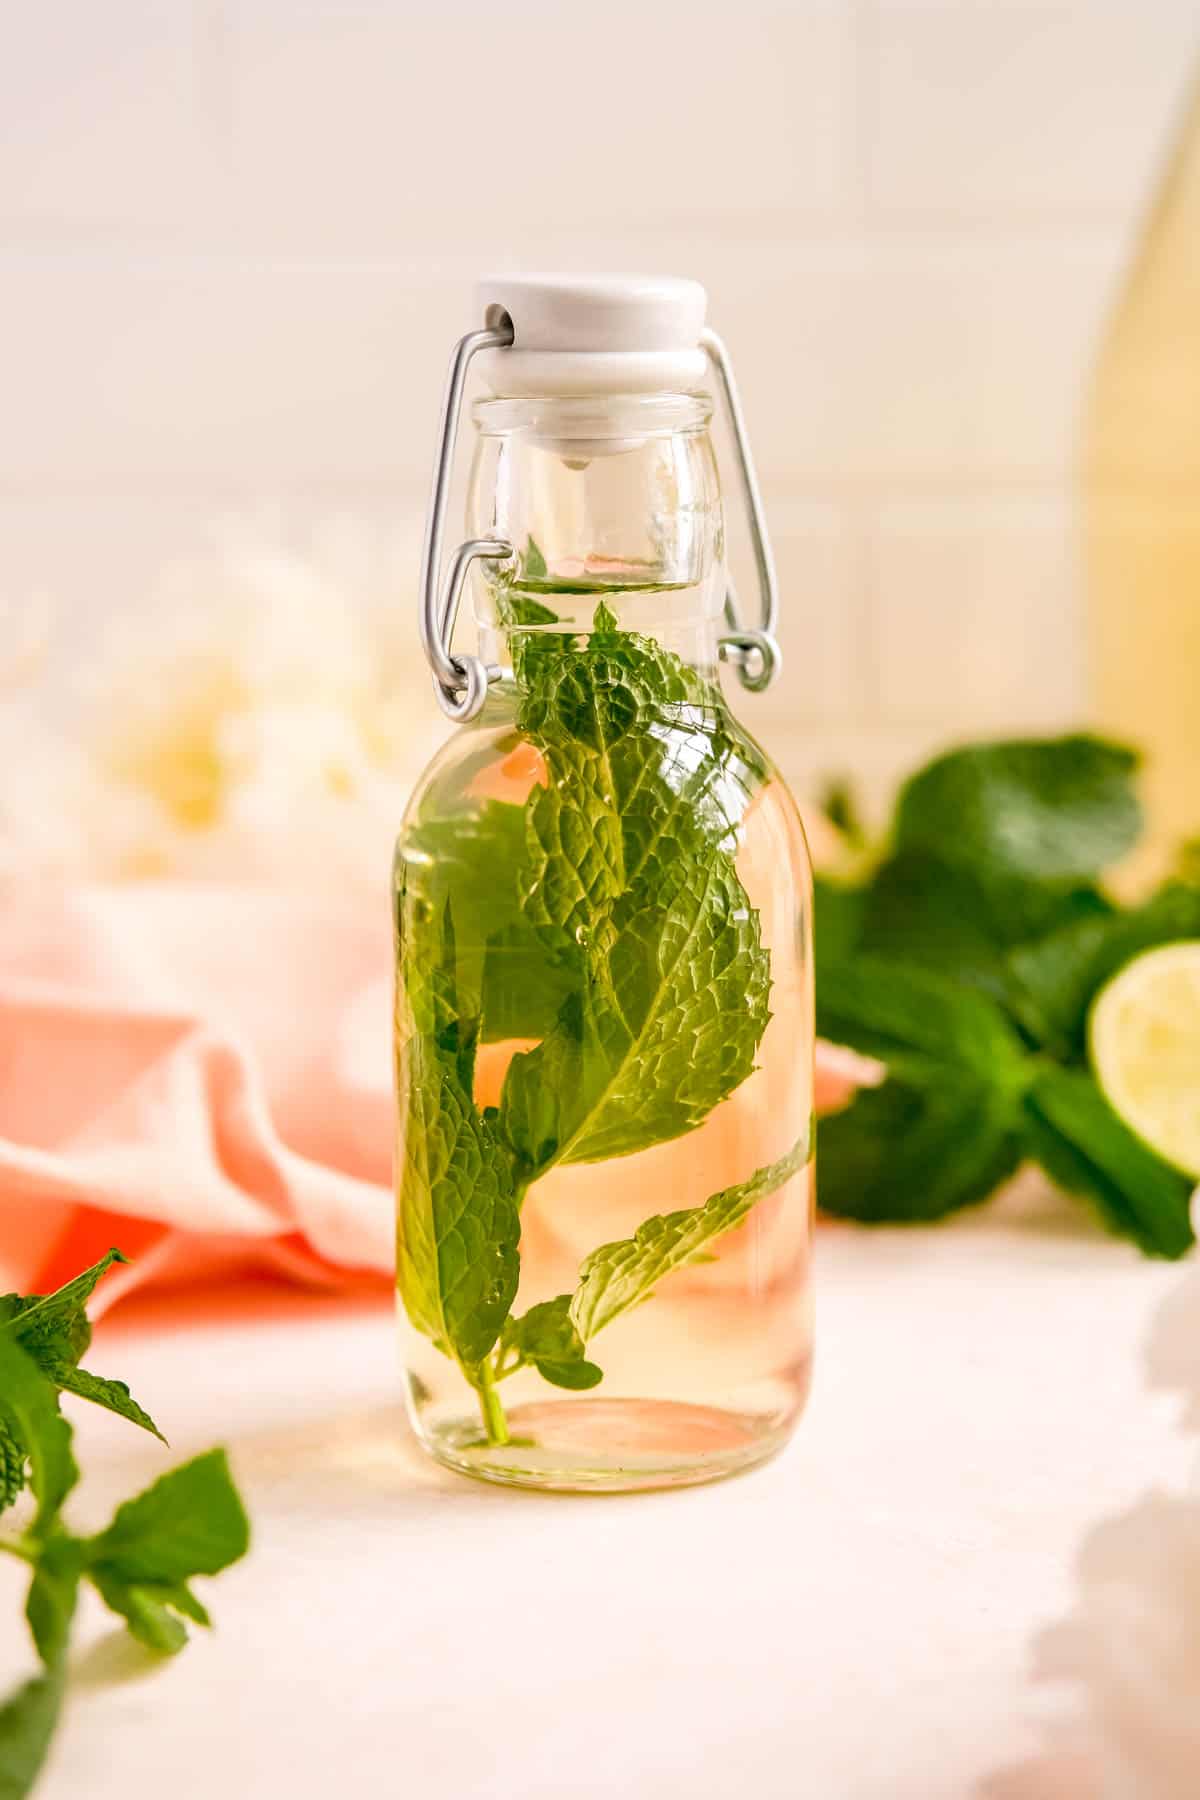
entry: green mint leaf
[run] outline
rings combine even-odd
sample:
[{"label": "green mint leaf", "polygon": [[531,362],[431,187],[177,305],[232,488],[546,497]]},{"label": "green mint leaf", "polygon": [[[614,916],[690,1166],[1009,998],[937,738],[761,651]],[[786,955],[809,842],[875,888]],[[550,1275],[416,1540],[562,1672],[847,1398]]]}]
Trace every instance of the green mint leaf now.
[{"label": "green mint leaf", "polygon": [[1007,998],[1012,984],[1004,953],[1008,946],[1029,941],[1080,919],[1107,915],[1113,910],[1094,886],[1052,883],[957,866],[923,850],[904,850],[880,865],[865,895],[858,949],[899,959],[915,960]]},{"label": "green mint leaf", "polygon": [[25,1349],[39,1361],[49,1355],[72,1364],[76,1364],[91,1342],[91,1328],[85,1312],[86,1304],[101,1278],[114,1264],[128,1261],[115,1247],[97,1263],[50,1295],[21,1297],[19,1311],[8,1322],[8,1332],[15,1334]]},{"label": "green mint leaf", "polygon": [[1128,962],[1145,950],[1167,942],[1200,937],[1200,889],[1173,883],[1141,906],[1106,916],[1081,919],[1037,942],[1013,949],[1007,959],[1012,976],[1037,1009],[1041,1039],[1069,1055],[1084,1054],[1087,1017],[1091,1002],[1101,987]]},{"label": "green mint leaf", "polygon": [[1021,1089],[1027,1078],[1027,1053],[1013,1025],[995,1001],[946,975],[879,956],[863,955],[822,968],[817,990],[817,1027],[823,1035],[884,1061],[897,1074],[909,1069],[925,1080],[938,1070],[971,1074],[987,1086]]},{"label": "green mint leaf", "polygon": [[551,779],[527,801],[527,855],[522,881],[523,909],[550,942],[571,942],[583,949],[584,985],[563,1003],[554,1028],[536,1049],[512,1059],[503,1093],[497,1130],[512,1147],[522,1183],[530,1182],[552,1165],[628,1154],[692,1130],[749,1075],[768,1018],[769,958],[732,860],[739,821],[760,778],[761,765],[705,682],[653,641],[615,630],[610,609],[600,605],[588,643],[543,660],[531,671],[519,723],[542,753]]},{"label": "green mint leaf", "polygon": [[17,1689],[0,1708],[0,1800],[24,1800],[32,1791],[43,1766],[59,1715],[66,1675],[61,1663]]},{"label": "green mint leaf", "polygon": [[650,1298],[663,1278],[674,1271],[706,1258],[711,1244],[746,1218],[757,1202],[783,1185],[807,1162],[812,1148],[807,1134],[783,1158],[758,1170],[748,1180],[715,1193],[700,1206],[653,1217],[644,1222],[631,1238],[607,1244],[590,1253],[581,1266],[578,1286],[570,1302],[570,1318],[584,1343],[619,1316]]},{"label": "green mint leaf", "polygon": [[837,963],[847,958],[859,947],[868,894],[868,889],[817,875],[814,879],[814,952],[819,980],[821,969],[825,963]]},{"label": "green mint leaf", "polygon": [[582,984],[581,960],[576,946],[563,944],[550,950],[538,940],[537,932],[524,920],[492,933],[485,946],[482,971],[481,1014],[481,1040],[488,1043],[511,1039],[542,1039],[552,1031],[566,998]]},{"label": "green mint leaf", "polygon": [[37,1650],[47,1668],[52,1666],[64,1655],[76,1606],[79,1582],[84,1560],[83,1547],[79,1540],[60,1532],[50,1536],[42,1548],[34,1572],[27,1599],[26,1615]]},{"label": "green mint leaf", "polygon": [[570,1316],[571,1295],[563,1295],[534,1306],[522,1316],[508,1321],[501,1340],[501,1352],[516,1355],[514,1366],[533,1365],[546,1380],[560,1388],[585,1391],[602,1381],[602,1370],[586,1358],[584,1344]]},{"label": "green mint leaf", "polygon": [[759,937],[759,923],[726,857],[715,851],[706,858],[679,858],[673,892],[665,905],[619,901],[611,915],[615,938],[610,951],[592,957],[593,987],[584,998],[566,1003],[554,1031],[535,1049],[512,1058],[503,1090],[499,1128],[512,1145],[524,1180],[532,1180],[552,1163],[595,1161],[630,1153],[687,1133],[750,1074],[768,1017],[769,959]]},{"label": "green mint leaf", "polygon": [[449,901],[439,923],[422,917],[424,960],[410,959],[407,993],[415,1029],[406,1046],[407,1090],[401,1097],[404,1125],[398,1180],[397,1284],[411,1324],[468,1370],[476,1368],[493,1348],[516,1293],[519,1276],[519,1221],[509,1160],[472,1097],[474,1042],[472,1023],[459,1019],[453,918]]},{"label": "green mint leaf", "polygon": [[7,1509],[25,1488],[26,1451],[11,1422],[0,1413],[0,1511]]},{"label": "green mint leaf", "polygon": [[526,543],[522,572],[523,578],[529,581],[540,581],[546,579],[548,567],[545,557],[536,541],[531,536]]},{"label": "green mint leaf", "polygon": [[60,1413],[54,1386],[10,1333],[0,1332],[0,1415],[14,1439],[26,1447],[31,1467],[31,1484],[39,1505],[32,1528],[34,1536],[45,1537],[79,1476],[71,1448],[71,1428]]},{"label": "green mint leaf", "polygon": [[543,753],[550,781],[532,792],[525,806],[528,856],[522,882],[524,911],[534,922],[559,929],[573,940],[593,943],[610,908],[640,882],[656,877],[681,831],[692,854],[697,840],[734,851],[739,823],[765,772],[761,756],[735,725],[718,691],[653,640],[616,630],[608,607],[600,605],[588,640],[542,660],[531,676],[519,715],[519,728]]},{"label": "green mint leaf", "polygon": [[212,1623],[209,1614],[184,1582],[168,1584],[130,1583],[103,1567],[92,1571],[91,1577],[106,1605],[125,1620],[132,1636],[152,1651],[173,1655],[186,1645],[188,1634],[180,1614],[206,1627]]},{"label": "green mint leaf", "polygon": [[1193,1183],[1165,1163],[1124,1125],[1086,1071],[1042,1066],[1026,1098],[1026,1134],[1030,1151],[1059,1185],[1090,1200],[1108,1227],[1138,1244],[1147,1254],[1169,1258],[1181,1257],[1195,1242],[1188,1211]]},{"label": "green mint leaf", "polygon": [[821,1120],[818,1130],[820,1206],[826,1213],[867,1223],[931,1221],[988,1198],[998,1185],[1014,1173],[1021,1159],[1021,1142],[1012,1097],[983,1080],[931,1067],[924,1076],[916,1071],[908,1080],[888,1079],[881,1087],[862,1090],[848,1108]]},{"label": "green mint leaf", "polygon": [[163,1442],[167,1441],[152,1419],[132,1397],[127,1384],[114,1379],[100,1377],[80,1368],[52,1366],[49,1372],[60,1389],[98,1405],[141,1427]]},{"label": "green mint leaf", "polygon": [[1037,882],[1076,883],[1093,879],[1130,849],[1141,831],[1141,813],[1132,782],[1138,759],[1131,750],[1092,736],[1079,735],[1050,740],[1012,740],[956,750],[936,759],[907,783],[899,796],[894,829],[896,850],[921,850],[984,877],[1020,877]]},{"label": "green mint leaf", "polygon": [[[148,1414],[134,1401],[126,1384],[94,1375],[75,1366],[91,1342],[91,1327],[84,1307],[101,1278],[114,1264],[128,1262],[120,1251],[114,1248],[99,1262],[51,1295],[8,1295],[0,1299],[0,1329],[5,1328],[57,1387],[100,1405],[141,1426],[166,1442]],[[0,1502],[4,1492],[4,1445],[0,1440]]]},{"label": "green mint leaf", "polygon": [[479,1016],[482,1042],[547,1035],[570,988],[578,983],[578,948],[566,942],[549,949],[522,909],[516,880],[525,847],[525,810],[520,806],[489,799],[470,809],[458,807],[439,815],[432,809],[407,834],[403,891],[399,897],[401,930],[419,898],[428,917],[439,921],[452,903],[455,931],[457,993],[463,1014]]},{"label": "green mint leaf", "polygon": [[225,1451],[218,1449],[199,1456],[164,1475],[140,1495],[120,1506],[106,1530],[86,1542],[88,1568],[95,1578],[154,1588],[174,1585],[198,1574],[214,1575],[244,1555],[249,1545],[249,1524],[231,1475]]},{"label": "green mint leaf", "polygon": [[872,1222],[933,1219],[985,1199],[1016,1167],[1020,1159],[1021,1097],[1032,1075],[1032,1063],[1012,1023],[995,1000],[947,975],[878,957],[864,955],[822,969],[818,984],[818,1025],[823,1034],[884,1060],[890,1077],[880,1088],[861,1091],[848,1108],[820,1123],[820,1205],[830,1213]]}]

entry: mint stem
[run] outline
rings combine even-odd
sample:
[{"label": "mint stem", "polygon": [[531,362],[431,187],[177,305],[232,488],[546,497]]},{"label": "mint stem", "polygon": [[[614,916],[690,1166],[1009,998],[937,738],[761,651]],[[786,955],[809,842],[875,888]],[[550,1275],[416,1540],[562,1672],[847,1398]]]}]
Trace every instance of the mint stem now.
[{"label": "mint stem", "polygon": [[477,1389],[480,1399],[481,1413],[489,1443],[493,1445],[507,1445],[510,1441],[507,1420],[499,1397],[496,1391],[491,1366],[485,1361],[478,1369]]}]

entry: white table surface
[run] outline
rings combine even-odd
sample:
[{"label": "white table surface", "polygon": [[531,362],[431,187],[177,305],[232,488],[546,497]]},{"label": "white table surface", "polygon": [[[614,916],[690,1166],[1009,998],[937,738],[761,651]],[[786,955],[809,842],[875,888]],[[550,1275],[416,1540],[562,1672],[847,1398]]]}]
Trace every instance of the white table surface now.
[{"label": "white table surface", "polygon": [[[821,1229],[818,1376],[808,1414],[791,1448],[766,1469],[704,1490],[619,1498],[546,1498],[493,1489],[438,1472],[415,1448],[401,1415],[390,1312],[270,1291],[252,1313],[239,1293],[180,1324],[178,1301],[149,1301],[100,1327],[89,1362],[126,1380],[172,1437],[172,1452],[91,1408],[72,1405],[85,1477],[74,1515],[87,1524],[170,1463],[219,1441],[229,1444],[256,1528],[250,1558],[203,1589],[217,1622],[173,1662],[153,1664],[90,1603],[81,1617],[70,1706],[39,1794],[45,1800],[308,1800],[331,1795],[441,1800],[667,1800],[964,1800],[1037,1750],[1027,1653],[1031,1634],[1067,1606],[1072,1555],[1086,1524],[1186,1470],[1192,1451],[1172,1430],[1172,1407],[1143,1389],[1139,1352],[1151,1311],[1177,1274],[1078,1226],[1057,1202],[1037,1199],[926,1231]],[[28,1658],[17,1621],[20,1569],[4,1560],[0,1674],[10,1679]],[[1001,1786],[1043,1800],[1046,1784]]]}]

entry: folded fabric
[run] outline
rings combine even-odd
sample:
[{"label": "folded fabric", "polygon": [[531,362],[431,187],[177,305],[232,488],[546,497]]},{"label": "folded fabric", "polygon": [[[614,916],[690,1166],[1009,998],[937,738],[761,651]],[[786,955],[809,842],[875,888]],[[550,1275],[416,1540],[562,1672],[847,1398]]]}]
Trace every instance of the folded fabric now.
[{"label": "folded fabric", "polygon": [[[317,894],[173,883],[9,891],[0,901],[0,1286],[45,1292],[116,1244],[136,1261],[110,1278],[98,1295],[109,1305],[140,1283],[193,1282],[252,1269],[328,1286],[375,1285],[389,1278],[393,1260],[390,947],[385,896],[374,914]],[[818,1107],[842,1104],[871,1069],[845,1051],[818,1046]]]}]

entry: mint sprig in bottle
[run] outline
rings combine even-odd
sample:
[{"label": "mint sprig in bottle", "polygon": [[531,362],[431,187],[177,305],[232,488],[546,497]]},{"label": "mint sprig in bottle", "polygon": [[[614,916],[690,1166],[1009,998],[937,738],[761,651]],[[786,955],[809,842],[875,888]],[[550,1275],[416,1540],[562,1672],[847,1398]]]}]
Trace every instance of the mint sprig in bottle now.
[{"label": "mint sprig in bottle", "polygon": [[[799,816],[782,778],[730,710],[723,686],[765,687],[778,665],[773,567],[732,374],[696,283],[659,279],[508,276],[480,284],[480,327],[455,348],[442,423],[422,576],[422,639],[442,706],[460,725],[419,783],[401,827],[394,865],[397,1277],[408,1407],[417,1436],[436,1460],[470,1475],[537,1488],[609,1491],[696,1483],[757,1463],[784,1445],[803,1410],[811,1374],[812,1002],[810,869]],[[747,628],[726,577],[721,487],[709,431],[714,377],[729,414],[758,563],[763,617]],[[477,355],[488,393],[472,407],[476,435],[465,544],[442,559],[446,495],[468,364]],[[478,655],[451,648],[461,593],[470,583],[479,631]]]}]

